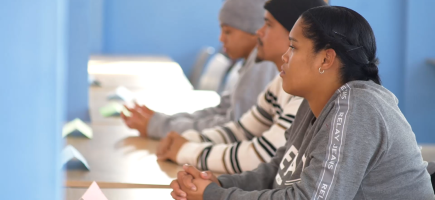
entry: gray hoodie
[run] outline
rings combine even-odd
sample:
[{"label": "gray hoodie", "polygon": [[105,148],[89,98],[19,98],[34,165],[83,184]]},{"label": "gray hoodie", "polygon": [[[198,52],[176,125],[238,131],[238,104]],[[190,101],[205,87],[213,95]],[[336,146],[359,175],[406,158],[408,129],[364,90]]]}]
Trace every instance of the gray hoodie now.
[{"label": "gray hoodie", "polygon": [[256,47],[251,53],[239,72],[239,77],[235,86],[230,92],[221,96],[221,100],[219,106],[203,109],[192,114],[186,113],[181,113],[173,115],[168,115],[156,112],[151,119],[147,129],[148,135],[152,138],[160,139],[166,136],[168,132],[173,131],[180,133],[190,129],[201,131],[204,129],[222,125],[227,122],[237,120],[255,104],[258,96],[274,78],[278,72],[274,63],[265,61],[258,63],[255,62],[257,51]]},{"label": "gray hoodie", "polygon": [[353,81],[344,85],[336,91],[316,120],[306,100],[302,103],[292,127],[286,133],[287,142],[285,146],[280,148],[271,162],[262,164],[255,170],[237,175],[223,175],[218,178],[224,188],[212,183],[205,189],[204,200],[217,199],[245,200],[249,199],[292,200],[312,199],[351,200],[375,199],[384,200],[421,200],[434,199],[434,192],[432,188],[429,175],[426,169],[427,163],[423,161],[413,133],[410,126],[398,107],[398,100],[393,94],[383,87],[371,81]]}]

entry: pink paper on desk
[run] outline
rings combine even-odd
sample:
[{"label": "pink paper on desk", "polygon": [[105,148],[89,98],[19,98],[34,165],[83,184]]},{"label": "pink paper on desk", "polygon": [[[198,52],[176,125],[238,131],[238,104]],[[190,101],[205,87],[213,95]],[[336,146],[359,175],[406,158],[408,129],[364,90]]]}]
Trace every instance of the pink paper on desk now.
[{"label": "pink paper on desk", "polygon": [[108,200],[99,187],[95,181],[94,181],[88,189],[80,200]]}]

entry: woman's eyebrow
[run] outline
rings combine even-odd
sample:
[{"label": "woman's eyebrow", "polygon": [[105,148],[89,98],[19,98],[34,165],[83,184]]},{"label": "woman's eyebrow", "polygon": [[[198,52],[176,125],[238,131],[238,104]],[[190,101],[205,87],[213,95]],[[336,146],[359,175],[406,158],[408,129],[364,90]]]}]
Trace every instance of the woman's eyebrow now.
[{"label": "woman's eyebrow", "polygon": [[291,41],[298,42],[295,38],[289,37],[290,42]]}]

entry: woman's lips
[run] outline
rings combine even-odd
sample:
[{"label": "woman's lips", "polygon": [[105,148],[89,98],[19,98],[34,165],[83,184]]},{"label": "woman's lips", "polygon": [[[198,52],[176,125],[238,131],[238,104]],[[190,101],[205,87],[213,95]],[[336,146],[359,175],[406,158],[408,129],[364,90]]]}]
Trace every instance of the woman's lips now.
[{"label": "woman's lips", "polygon": [[281,66],[281,70],[280,75],[282,78],[285,74],[285,70],[284,72],[283,66]]}]

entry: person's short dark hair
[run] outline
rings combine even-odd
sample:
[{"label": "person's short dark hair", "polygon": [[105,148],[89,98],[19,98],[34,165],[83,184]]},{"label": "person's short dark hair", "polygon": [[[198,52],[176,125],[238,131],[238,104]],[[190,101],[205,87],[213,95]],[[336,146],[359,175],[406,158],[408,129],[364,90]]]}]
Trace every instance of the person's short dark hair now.
[{"label": "person's short dark hair", "polygon": [[310,39],[314,42],[314,51],[317,52],[323,49],[333,48],[343,65],[341,69],[341,81],[344,83],[355,80],[371,80],[378,84],[382,84],[378,72],[378,59],[376,55],[376,43],[373,31],[366,19],[352,9],[338,6],[323,6],[309,9],[301,15],[304,36]]}]

